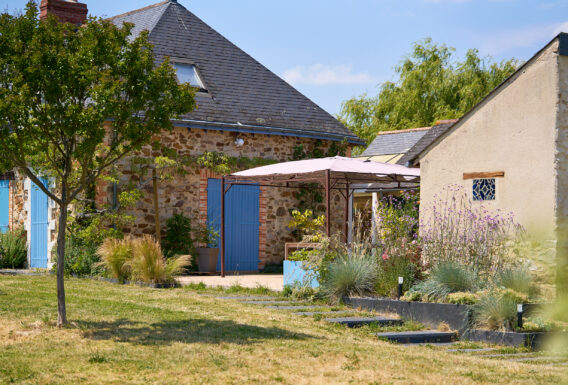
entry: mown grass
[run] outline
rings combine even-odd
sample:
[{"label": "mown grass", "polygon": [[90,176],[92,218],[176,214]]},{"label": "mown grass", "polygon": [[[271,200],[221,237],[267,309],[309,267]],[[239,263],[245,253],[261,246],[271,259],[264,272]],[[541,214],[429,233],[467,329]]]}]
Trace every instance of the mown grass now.
[{"label": "mown grass", "polygon": [[[298,317],[293,314],[214,298],[219,294],[228,292],[198,287],[175,289],[153,289],[134,286],[125,286],[92,280],[69,279],[66,283],[69,326],[61,330],[53,325],[56,315],[55,279],[51,277],[24,277],[0,276],[0,383],[51,384],[239,384],[247,383],[274,384],[352,383],[357,384],[561,384],[568,380],[568,367],[502,361],[446,352],[442,349],[397,346],[374,339],[366,331],[335,327],[309,317]],[[238,293],[251,293],[240,289]]]}]

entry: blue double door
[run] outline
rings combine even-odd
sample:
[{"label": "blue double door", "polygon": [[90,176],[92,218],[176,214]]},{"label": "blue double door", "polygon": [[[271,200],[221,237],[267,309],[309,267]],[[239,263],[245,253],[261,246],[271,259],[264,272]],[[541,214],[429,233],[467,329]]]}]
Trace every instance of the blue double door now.
[{"label": "blue double door", "polygon": [[[242,271],[257,271],[259,263],[259,203],[260,189],[258,185],[233,185],[225,195],[225,268],[227,272]],[[221,235],[221,181],[217,179],[209,179],[207,188],[208,206],[207,216],[208,225],[214,227]],[[220,255],[216,269],[221,270]]]},{"label": "blue double door", "polygon": [[[47,268],[48,256],[48,226],[49,222],[48,213],[48,197],[33,181],[31,184],[31,192],[30,196],[31,202],[31,209],[30,218],[31,224],[30,229],[31,233],[30,246],[30,267],[35,268]],[[42,179],[44,186],[47,186],[47,181]]]}]

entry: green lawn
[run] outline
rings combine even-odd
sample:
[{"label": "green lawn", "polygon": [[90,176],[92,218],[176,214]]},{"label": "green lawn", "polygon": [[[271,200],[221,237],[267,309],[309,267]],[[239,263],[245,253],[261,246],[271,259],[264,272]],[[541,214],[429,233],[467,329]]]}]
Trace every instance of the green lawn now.
[{"label": "green lawn", "polygon": [[427,346],[403,347],[380,341],[371,335],[372,328],[352,330],[326,324],[311,317],[294,316],[290,313],[266,309],[260,306],[215,299],[219,291],[194,288],[161,290],[119,285],[91,280],[69,279],[66,284],[69,328],[59,329],[54,326],[56,302],[54,277],[16,277],[0,275],[0,383],[53,384],[104,383],[133,384],[200,384],[262,383],[311,384],[315,383],[392,384],[556,384],[568,382],[568,367],[512,362],[448,352],[444,349]]}]

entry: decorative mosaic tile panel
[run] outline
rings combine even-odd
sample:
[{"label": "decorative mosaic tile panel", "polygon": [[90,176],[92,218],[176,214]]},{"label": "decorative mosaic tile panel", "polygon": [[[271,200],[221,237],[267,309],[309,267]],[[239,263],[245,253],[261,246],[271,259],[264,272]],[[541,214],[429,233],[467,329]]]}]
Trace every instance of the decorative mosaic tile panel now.
[{"label": "decorative mosaic tile panel", "polygon": [[495,200],[495,179],[473,179],[473,201]]}]

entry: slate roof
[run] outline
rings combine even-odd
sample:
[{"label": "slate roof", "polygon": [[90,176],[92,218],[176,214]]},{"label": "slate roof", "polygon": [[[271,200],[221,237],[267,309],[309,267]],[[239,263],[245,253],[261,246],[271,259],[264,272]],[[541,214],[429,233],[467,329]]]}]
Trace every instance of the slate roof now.
[{"label": "slate roof", "polygon": [[134,36],[147,29],[150,33],[149,40],[153,43],[157,64],[161,63],[168,55],[172,61],[181,60],[195,65],[209,93],[199,92],[196,97],[198,109],[183,117],[180,123],[199,128],[223,129],[233,131],[271,133],[280,135],[305,136],[323,139],[343,140],[345,137],[350,143],[365,144],[336,119],[250,56],[222,36],[176,1],[170,0],[110,18],[113,23],[120,26],[126,22],[135,24]]},{"label": "slate roof", "polygon": [[432,143],[439,137],[452,127],[458,120],[447,120],[439,121],[418,140],[415,144],[402,158],[397,161],[397,164],[403,165],[408,167],[417,166],[416,162],[421,152]]},{"label": "slate roof", "polygon": [[413,147],[416,143],[421,138],[426,134],[430,127],[384,132],[380,132],[374,140],[360,156],[362,157],[383,155],[400,154],[405,153]]}]

